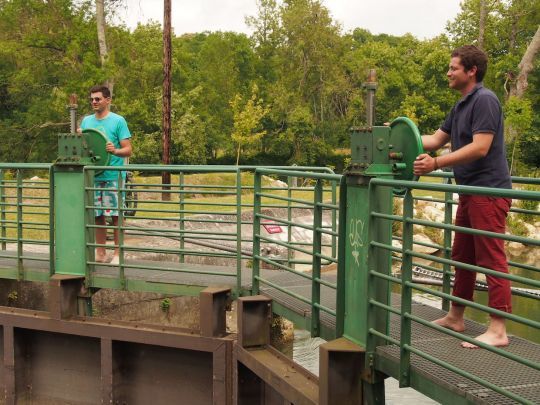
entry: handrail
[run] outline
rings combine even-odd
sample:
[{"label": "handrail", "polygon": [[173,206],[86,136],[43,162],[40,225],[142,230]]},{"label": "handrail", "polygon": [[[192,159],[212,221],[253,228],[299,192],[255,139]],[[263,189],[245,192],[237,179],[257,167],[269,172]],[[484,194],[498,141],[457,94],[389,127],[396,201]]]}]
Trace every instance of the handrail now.
[{"label": "handrail", "polygon": [[[127,193],[135,186],[139,196],[136,216],[130,219],[128,224],[120,220],[117,226],[102,226],[89,223],[86,228],[90,231],[101,228],[117,229],[120,235],[138,235],[145,234],[151,237],[164,237],[179,242],[179,248],[167,249],[151,247],[131,246],[129,240],[124,238],[118,245],[109,246],[119,248],[121,257],[118,274],[121,287],[127,289],[127,280],[130,267],[126,265],[122,254],[160,254],[175,255],[182,264],[189,256],[201,259],[213,257],[234,260],[236,271],[236,282],[233,294],[240,295],[243,288],[242,278],[251,255],[246,256],[243,244],[252,240],[243,236],[242,228],[254,222],[245,217],[255,205],[250,203],[251,196],[255,189],[248,180],[248,185],[242,185],[243,176],[247,173],[253,174],[260,167],[250,166],[175,166],[133,165],[127,166],[101,166],[85,167],[84,171],[89,173],[106,169],[120,173],[127,170],[153,174],[166,171],[178,176],[178,181],[173,181],[171,185],[165,185],[160,182],[139,182],[117,188],[122,194]],[[186,175],[211,173],[228,174],[232,182],[225,184],[217,183],[193,184]],[[316,187],[298,187],[290,183],[284,187],[277,187],[265,184],[262,188],[263,192],[277,196],[281,193],[315,193]],[[293,205],[288,201],[268,195],[261,204],[259,208],[288,209],[303,209],[297,204],[305,199],[300,199]],[[294,167],[296,173],[301,173],[303,178],[309,178],[313,174],[327,176],[334,174],[330,168],[310,167]],[[169,223],[164,230],[162,225],[154,226],[133,224],[138,221],[152,221],[153,217]],[[305,244],[301,241],[292,240],[288,249],[297,250]],[[192,223],[204,223],[208,229],[203,231],[189,228]],[[85,205],[86,212],[92,212],[96,207],[90,199]],[[86,242],[88,249],[107,247],[90,241]],[[298,265],[305,261],[288,258],[288,266]],[[92,184],[87,184],[85,188],[89,194],[99,189]],[[90,277],[95,276],[95,263],[89,259],[88,264],[91,268]],[[262,168],[278,172],[286,167],[280,166]],[[324,235],[329,234],[332,230],[321,227],[317,231]],[[120,208],[119,213],[124,215],[130,208]],[[167,201],[161,201],[158,196],[169,195]],[[276,267],[283,266],[281,258],[276,260]],[[318,260],[327,261],[329,257],[321,256]],[[195,193],[203,198],[190,198]],[[332,236],[332,243],[337,242],[336,237]],[[322,246],[329,246],[329,242],[325,241]],[[270,205],[267,200],[278,202]],[[324,186],[325,193],[331,190]],[[330,207],[320,207],[326,211]],[[192,247],[185,248],[188,242]],[[211,228],[211,222],[217,226]]]},{"label": "handrail", "polygon": [[[413,292],[419,292],[432,295],[443,300],[443,309],[448,309],[448,303],[453,302],[468,306],[489,314],[493,314],[528,326],[540,331],[540,322],[523,315],[511,314],[491,308],[487,306],[458,298],[449,294],[450,284],[450,266],[457,266],[461,268],[506,279],[536,288],[540,288],[540,281],[521,276],[500,273],[488,268],[466,264],[450,259],[450,249],[451,233],[458,232],[480,235],[528,244],[532,246],[540,246],[540,241],[527,237],[501,234],[451,225],[452,207],[451,197],[453,193],[504,197],[518,200],[522,199],[540,201],[540,192],[514,189],[498,189],[482,187],[460,186],[448,184],[405,181],[382,178],[375,178],[370,183],[370,193],[374,193],[377,187],[396,187],[405,188],[406,192],[403,198],[403,215],[392,215],[372,211],[369,216],[375,221],[394,221],[402,224],[402,248],[397,248],[387,243],[376,241],[369,242],[373,249],[384,249],[390,251],[399,251],[401,255],[401,277],[388,276],[377,271],[377,265],[369,271],[371,276],[389,283],[401,285],[401,304],[399,309],[390,308],[385,303],[371,300],[369,304],[397,314],[401,317],[401,331],[399,341],[390,337],[384,330],[371,329],[368,333],[400,346],[400,386],[410,385],[411,354],[415,354],[442,367],[446,368],[516,401],[523,403],[531,403],[524,398],[477,376],[459,369],[449,363],[436,358],[417,347],[411,339],[413,324],[419,323],[427,327],[477,345],[491,352],[520,363],[535,370],[540,370],[540,365],[520,355],[511,354],[507,351],[484,344],[461,333],[451,331],[412,315]],[[415,218],[413,190],[425,190],[445,193],[445,223]],[[413,258],[428,260],[443,266],[443,291],[441,292],[429,287],[413,282]],[[424,245],[415,243],[413,238],[415,225],[444,230],[443,258],[432,255],[415,251],[415,246]],[[529,266],[520,266],[525,270],[539,270]],[[519,178],[518,181],[525,182],[529,178]],[[536,296],[529,294],[529,298],[539,300]],[[450,179],[450,175],[446,174],[440,177]],[[540,184],[538,181],[531,183]]]},{"label": "handrail", "polygon": [[[252,278],[253,294],[259,293],[262,284],[268,288],[272,288],[293,298],[309,305],[311,316],[310,328],[312,336],[319,336],[321,332],[321,311],[333,316],[337,316],[338,312],[321,305],[321,285],[335,290],[337,286],[321,278],[322,260],[337,263],[337,249],[333,241],[337,241],[337,211],[342,202],[338,205],[336,201],[337,184],[343,177],[339,175],[322,173],[309,173],[301,172],[295,166],[294,170],[259,168],[255,170],[254,193],[253,258],[253,273]],[[286,196],[273,194],[267,191],[263,191],[262,182],[262,175],[278,175],[290,179],[298,176],[316,181],[312,201],[293,197],[290,191]],[[264,220],[287,226],[288,232],[287,242],[275,240],[274,245],[286,248],[288,260],[287,265],[257,254],[261,249],[261,242],[271,243],[271,238],[261,235],[261,228]],[[291,274],[311,281],[311,295],[309,299],[300,295],[284,285],[278,285],[261,275],[261,263],[277,267]],[[269,214],[262,214],[262,198],[301,204],[306,208],[312,209],[313,220],[311,224],[306,224],[295,221],[289,208],[287,218],[278,218]],[[294,228],[311,231],[313,235],[311,252],[307,249],[301,249],[292,245],[290,237]],[[291,252],[300,252],[311,257],[310,268],[310,273],[299,272],[291,267]],[[325,203],[323,183],[330,181],[332,186],[331,204]],[[328,254],[323,253],[323,235],[332,236],[332,251]],[[323,223],[323,213],[331,211],[331,230],[327,231]]]}]

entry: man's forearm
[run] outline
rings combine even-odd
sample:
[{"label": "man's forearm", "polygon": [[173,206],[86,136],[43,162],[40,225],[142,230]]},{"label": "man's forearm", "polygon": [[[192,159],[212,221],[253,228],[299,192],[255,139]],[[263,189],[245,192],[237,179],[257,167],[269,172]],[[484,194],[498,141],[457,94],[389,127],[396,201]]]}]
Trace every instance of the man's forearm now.
[{"label": "man's forearm", "polygon": [[438,129],[434,134],[430,135],[426,135],[422,136],[422,140],[423,148],[427,151],[434,151],[439,149],[446,144],[449,140],[449,135],[440,129]]},{"label": "man's forearm", "polygon": [[116,156],[124,158],[125,157],[130,157],[132,153],[132,149],[130,146],[127,146],[116,149],[116,147],[111,153]]},{"label": "man's forearm", "polygon": [[476,160],[481,158],[485,156],[484,148],[480,145],[473,143],[471,143],[457,150],[447,154],[443,155],[437,157],[437,162],[439,167],[452,166],[468,163]]}]

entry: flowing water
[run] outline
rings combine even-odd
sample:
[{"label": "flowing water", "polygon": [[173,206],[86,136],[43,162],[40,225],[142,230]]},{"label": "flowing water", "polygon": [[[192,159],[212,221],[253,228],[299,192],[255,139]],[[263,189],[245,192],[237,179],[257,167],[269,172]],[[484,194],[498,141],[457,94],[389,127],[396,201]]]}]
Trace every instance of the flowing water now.
[{"label": "flowing water", "polygon": [[[317,376],[319,373],[319,346],[326,341],[320,338],[310,338],[310,332],[305,330],[294,329],[294,342],[292,352],[293,360]],[[385,379],[385,390],[386,404],[391,405],[425,405],[438,404],[436,402],[418,392],[411,388],[404,388],[400,389],[398,381],[392,378]]]}]

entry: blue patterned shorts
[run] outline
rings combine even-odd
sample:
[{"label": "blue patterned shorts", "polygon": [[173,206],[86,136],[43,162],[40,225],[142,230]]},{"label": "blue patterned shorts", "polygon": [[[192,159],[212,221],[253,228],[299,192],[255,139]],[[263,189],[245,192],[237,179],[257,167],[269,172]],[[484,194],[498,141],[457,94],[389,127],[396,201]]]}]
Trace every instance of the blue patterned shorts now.
[{"label": "blue patterned shorts", "polygon": [[95,181],[95,187],[100,189],[94,192],[95,217],[104,216],[118,216],[118,181]]}]

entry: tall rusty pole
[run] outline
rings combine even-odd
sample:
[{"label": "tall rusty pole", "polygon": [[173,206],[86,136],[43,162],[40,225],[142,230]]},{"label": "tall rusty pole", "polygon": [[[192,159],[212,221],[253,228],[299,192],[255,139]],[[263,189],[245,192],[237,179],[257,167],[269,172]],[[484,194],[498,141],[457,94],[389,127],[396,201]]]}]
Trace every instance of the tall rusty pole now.
[{"label": "tall rusty pole", "polygon": [[368,127],[373,127],[375,120],[375,93],[378,86],[375,69],[370,69],[368,74],[367,81],[363,85],[364,88],[367,89],[366,100],[366,123]]},{"label": "tall rusty pole", "polygon": [[[163,109],[162,120],[163,132],[162,141],[163,149],[162,162],[165,166],[170,164],[170,151],[171,129],[171,60],[172,56],[171,37],[171,0],[164,0],[163,48],[164,49],[163,60],[164,77],[163,78]],[[171,179],[170,172],[162,172],[162,178],[163,190],[170,190]],[[162,200],[170,201],[170,193],[162,193]]]}]

